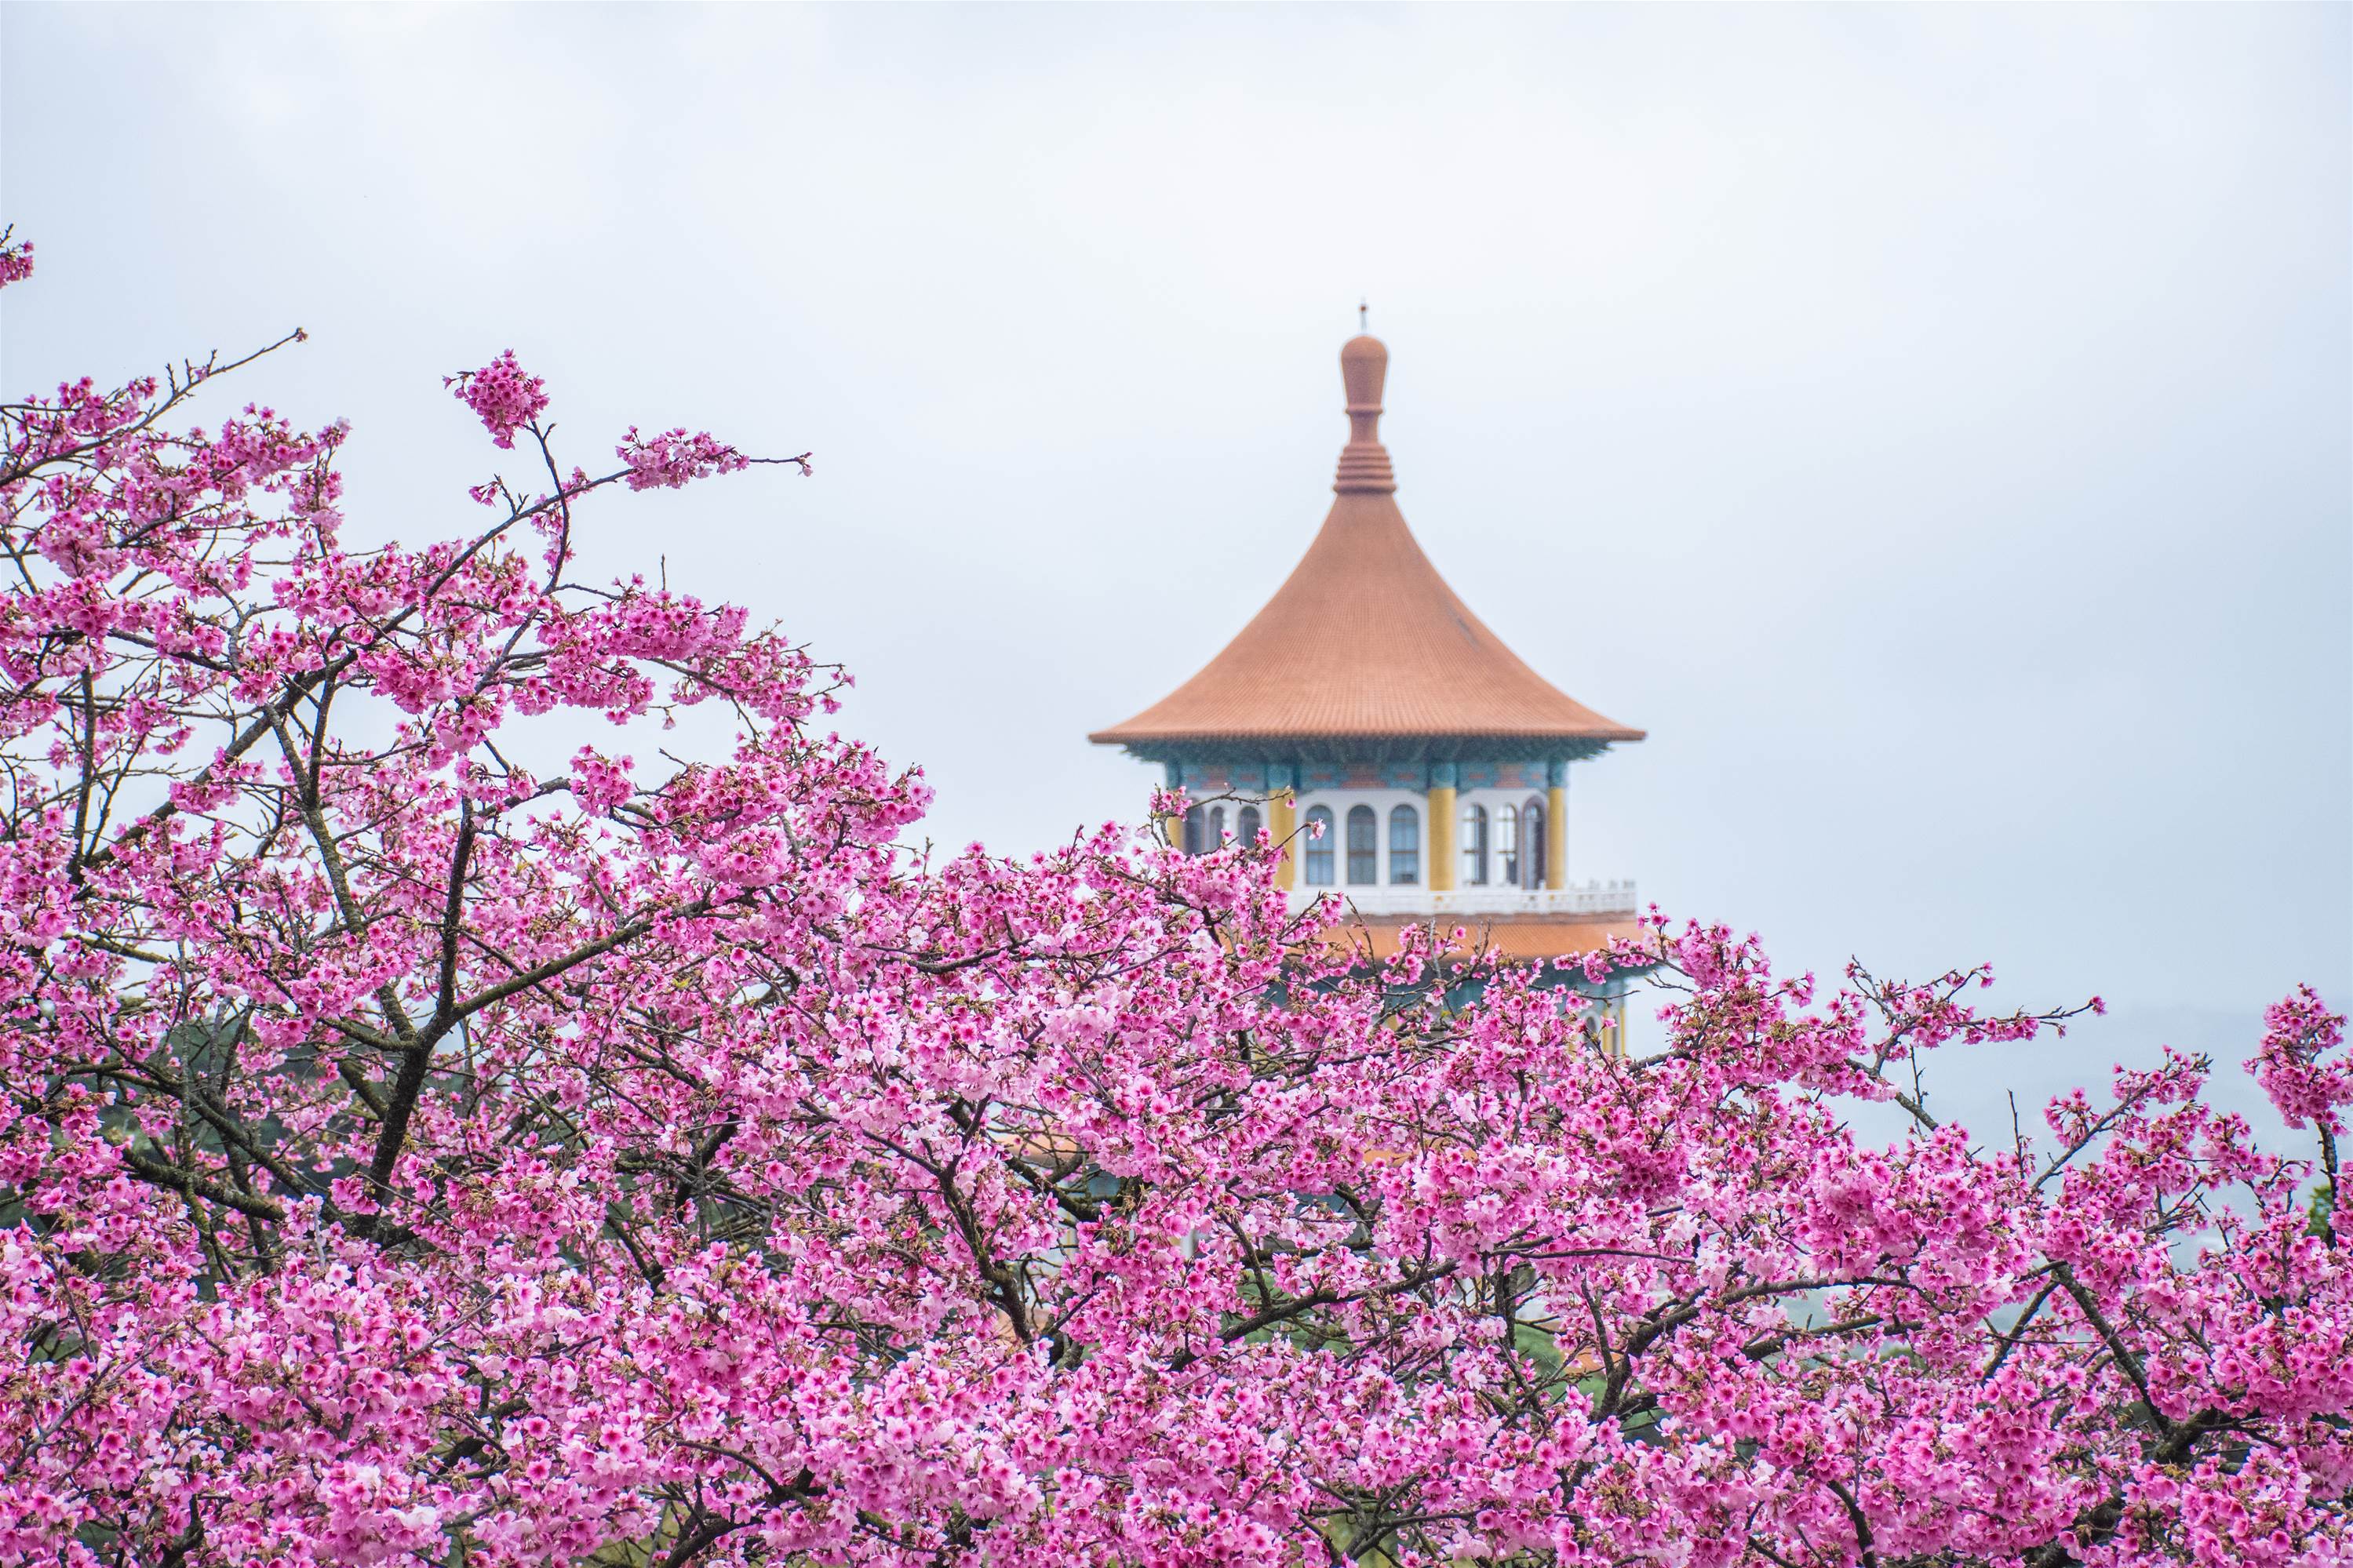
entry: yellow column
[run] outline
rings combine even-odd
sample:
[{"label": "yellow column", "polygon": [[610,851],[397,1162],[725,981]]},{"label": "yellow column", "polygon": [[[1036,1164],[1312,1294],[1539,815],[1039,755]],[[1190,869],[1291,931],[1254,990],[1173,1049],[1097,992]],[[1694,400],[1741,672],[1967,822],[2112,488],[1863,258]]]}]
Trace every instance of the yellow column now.
[{"label": "yellow column", "polygon": [[1286,846],[1297,826],[1295,795],[1284,788],[1271,794],[1268,803],[1270,833],[1272,842],[1282,847],[1277,870],[1277,884],[1288,889],[1297,885],[1296,850]]},{"label": "yellow column", "polygon": [[1456,773],[1452,763],[1432,764],[1427,795],[1429,864],[1427,885],[1433,891],[1451,890],[1455,886],[1456,868],[1455,860]]},{"label": "yellow column", "polygon": [[[1171,847],[1180,850],[1184,847],[1184,820],[1181,815],[1162,815],[1155,819]],[[1166,787],[1172,791],[1179,787],[1181,781],[1181,771],[1177,763],[1166,763]]]},{"label": "yellow column", "polygon": [[1545,885],[1551,889],[1566,887],[1567,828],[1567,791],[1565,783],[1554,783],[1548,787],[1545,825],[1546,840]]}]

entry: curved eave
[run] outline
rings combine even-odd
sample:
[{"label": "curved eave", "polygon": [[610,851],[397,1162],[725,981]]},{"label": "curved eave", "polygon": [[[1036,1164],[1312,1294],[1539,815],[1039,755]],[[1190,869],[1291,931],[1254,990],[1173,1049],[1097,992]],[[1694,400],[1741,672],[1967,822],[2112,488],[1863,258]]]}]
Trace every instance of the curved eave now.
[{"label": "curved eave", "polygon": [[1598,746],[1646,740],[1644,731],[1619,726],[1574,730],[1514,730],[1498,727],[1455,731],[1374,733],[1357,730],[1319,730],[1304,728],[1205,730],[1150,728],[1126,723],[1088,735],[1093,744],[1127,746],[1229,744],[1280,747],[1288,744],[1323,744],[1334,742],[1362,742],[1388,746],[1400,744],[1446,746],[1499,741],[1518,744],[1556,743]]},{"label": "curved eave", "polygon": [[1152,763],[1207,764],[1290,762],[1329,763],[1529,763],[1574,762],[1598,756],[1617,742],[1642,740],[1643,731],[1620,729],[1602,735],[1465,733],[1428,735],[1303,734],[1293,731],[1276,733],[1132,733],[1122,731],[1103,731],[1088,737],[1095,744],[1121,746],[1131,755]]}]

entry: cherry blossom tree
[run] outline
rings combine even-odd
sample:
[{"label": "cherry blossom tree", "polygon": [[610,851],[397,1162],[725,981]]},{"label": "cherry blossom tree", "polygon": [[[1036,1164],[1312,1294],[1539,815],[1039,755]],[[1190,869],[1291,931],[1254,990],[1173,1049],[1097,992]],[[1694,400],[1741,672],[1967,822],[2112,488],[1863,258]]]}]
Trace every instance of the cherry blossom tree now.
[{"label": "cherry blossom tree", "polygon": [[[2340,1020],[2306,992],[2274,1007],[2252,1070],[2316,1152],[2280,1155],[2201,1098],[2210,1064],[2181,1056],[2050,1107],[2042,1137],[1939,1125],[1913,1089],[1925,1058],[2063,1026],[2067,1013],[1984,1012],[1982,970],[1909,985],[1853,970],[1834,995],[1772,972],[1754,940],[1662,921],[1568,972],[1641,971],[1665,997],[1659,1050],[1624,1051],[1540,971],[1487,963],[1463,933],[1422,933],[1375,963],[1325,906],[1293,910],[1265,841],[1189,858],[1147,832],[1104,828],[1027,861],[910,848],[926,786],[823,727],[842,678],[745,613],[586,563],[628,490],[702,481],[761,462],[706,434],[628,432],[596,472],[557,457],[546,388],[506,353],[448,385],[491,437],[474,525],[416,546],[345,547],[339,426],[309,430],[262,405],[189,423],[234,364],[207,359],[111,391],[86,380],[0,407],[0,541],[11,575],[0,620],[0,1559],[69,1563],[2337,1563],[2347,1555],[2353,1308],[2328,1207],[2309,1202],[2353,1098]],[[1850,1130],[1860,1103],[1902,1106],[1912,1131],[1880,1147]]]}]

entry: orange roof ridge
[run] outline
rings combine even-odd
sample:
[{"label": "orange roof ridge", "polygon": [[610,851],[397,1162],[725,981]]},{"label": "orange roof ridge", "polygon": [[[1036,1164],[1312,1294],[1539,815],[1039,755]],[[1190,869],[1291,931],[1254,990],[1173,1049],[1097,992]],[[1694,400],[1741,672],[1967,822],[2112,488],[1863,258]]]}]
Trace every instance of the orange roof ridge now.
[{"label": "orange roof ridge", "polygon": [[1579,755],[1644,734],[1593,711],[1553,687],[1514,655],[1455,595],[1426,557],[1395,502],[1393,468],[1377,435],[1388,355],[1379,340],[1359,335],[1342,348],[1341,360],[1351,431],[1339,460],[1332,508],[1308,551],[1266,605],[1207,666],[1160,702],[1088,739],[1164,758],[1179,748],[1230,744],[1259,755],[1285,742],[1364,742],[1391,752],[1399,742],[1508,741]]}]

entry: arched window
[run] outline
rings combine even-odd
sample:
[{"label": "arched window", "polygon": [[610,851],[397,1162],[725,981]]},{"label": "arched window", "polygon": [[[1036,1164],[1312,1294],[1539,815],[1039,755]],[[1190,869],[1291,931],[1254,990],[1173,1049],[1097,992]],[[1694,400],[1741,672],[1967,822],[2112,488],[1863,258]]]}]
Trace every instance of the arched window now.
[{"label": "arched window", "polygon": [[1522,868],[1519,813],[1515,806],[1507,804],[1498,807],[1495,814],[1495,847],[1500,864],[1500,880],[1504,885],[1516,887],[1522,885],[1521,872]]},{"label": "arched window", "polygon": [[1411,805],[1400,805],[1394,807],[1389,816],[1389,881],[1393,884],[1414,884],[1419,880],[1419,864],[1420,836],[1419,814]]},{"label": "arched window", "polygon": [[1196,805],[1188,807],[1183,820],[1182,847],[1187,856],[1198,856],[1206,851],[1205,837],[1207,826],[1205,807]]},{"label": "arched window", "polygon": [[1256,846],[1261,828],[1261,813],[1256,805],[1244,805],[1239,810],[1237,819],[1237,842],[1245,846]]},{"label": "arched window", "polygon": [[1206,851],[1215,851],[1223,847],[1225,843],[1226,813],[1222,805],[1209,807],[1204,847]]},{"label": "arched window", "polygon": [[1546,834],[1546,807],[1540,800],[1532,798],[1522,809],[1522,830],[1526,842],[1524,859],[1527,874],[1524,884],[1532,889],[1546,886],[1548,843]]},{"label": "arched window", "polygon": [[1307,833],[1303,858],[1305,884],[1312,886],[1332,886],[1335,880],[1335,817],[1328,808],[1319,805],[1310,809],[1306,815]]},{"label": "arched window", "polygon": [[1462,880],[1465,886],[1482,886],[1488,882],[1488,816],[1483,807],[1472,804],[1463,808],[1461,820],[1461,849],[1463,866]]},{"label": "arched window", "polygon": [[1350,885],[1372,884],[1377,881],[1377,816],[1370,805],[1358,805],[1349,809],[1346,820],[1346,879]]}]

